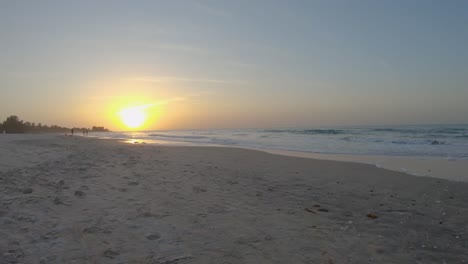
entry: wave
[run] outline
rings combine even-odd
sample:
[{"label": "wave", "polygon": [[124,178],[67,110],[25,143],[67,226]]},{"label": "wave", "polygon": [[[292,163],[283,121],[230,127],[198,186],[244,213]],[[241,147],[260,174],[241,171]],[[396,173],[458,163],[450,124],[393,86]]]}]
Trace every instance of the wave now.
[{"label": "wave", "polygon": [[250,134],[244,133],[236,133],[232,134],[232,136],[247,136]]},{"label": "wave", "polygon": [[419,133],[421,132],[415,129],[410,129],[392,128],[374,128],[376,129],[371,129],[371,131],[376,132],[390,132],[395,133],[410,134],[414,134]]},{"label": "wave", "polygon": [[210,137],[202,136],[187,136],[189,135],[183,136],[174,135],[160,134],[150,134],[147,136],[156,137],[172,138],[179,139],[206,139]]},{"label": "wave", "polygon": [[447,145],[447,142],[438,140],[427,140],[420,142],[422,141],[416,141],[398,140],[394,140],[390,142],[393,144],[402,145]]},{"label": "wave", "polygon": [[427,140],[426,142],[431,144],[432,145],[445,145],[446,143],[445,141],[435,140]]},{"label": "wave", "polygon": [[317,134],[326,135],[330,135],[345,134],[350,132],[345,130],[327,129],[308,129],[306,130],[265,130],[262,132],[275,133],[288,133],[297,134],[312,135]]},{"label": "wave", "polygon": [[464,128],[443,128],[441,129],[432,130],[432,132],[436,133],[445,134],[460,134],[468,131]]}]

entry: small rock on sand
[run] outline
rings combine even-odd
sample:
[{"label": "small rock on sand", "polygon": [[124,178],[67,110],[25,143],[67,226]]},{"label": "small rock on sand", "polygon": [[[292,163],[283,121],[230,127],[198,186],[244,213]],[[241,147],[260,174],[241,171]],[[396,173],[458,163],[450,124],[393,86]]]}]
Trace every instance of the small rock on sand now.
[{"label": "small rock on sand", "polygon": [[120,255],[120,253],[116,251],[109,249],[107,249],[107,250],[103,252],[104,257],[111,259],[113,259],[118,256]]},{"label": "small rock on sand", "polygon": [[59,197],[55,197],[53,202],[55,203],[53,204],[60,205],[58,204],[63,204],[63,202]]},{"label": "small rock on sand", "polygon": [[160,238],[161,236],[160,234],[154,233],[155,234],[151,234],[146,237],[148,240],[156,240]]},{"label": "small rock on sand", "polygon": [[375,219],[379,217],[378,216],[372,213],[368,213],[366,216],[371,219]]},{"label": "small rock on sand", "polygon": [[22,190],[22,193],[25,194],[29,194],[33,192],[33,189],[31,188],[26,188]]},{"label": "small rock on sand", "polygon": [[83,192],[79,190],[78,190],[76,191],[75,191],[74,195],[78,197],[83,197],[85,195],[84,192]]}]

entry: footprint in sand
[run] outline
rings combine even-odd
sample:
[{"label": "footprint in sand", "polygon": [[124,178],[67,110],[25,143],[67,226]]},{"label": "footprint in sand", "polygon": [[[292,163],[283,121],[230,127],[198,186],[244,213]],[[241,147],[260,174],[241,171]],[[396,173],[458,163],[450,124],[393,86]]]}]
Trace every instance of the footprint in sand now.
[{"label": "footprint in sand", "polygon": [[127,183],[129,184],[127,185],[134,186],[139,185],[139,182],[132,181]]}]

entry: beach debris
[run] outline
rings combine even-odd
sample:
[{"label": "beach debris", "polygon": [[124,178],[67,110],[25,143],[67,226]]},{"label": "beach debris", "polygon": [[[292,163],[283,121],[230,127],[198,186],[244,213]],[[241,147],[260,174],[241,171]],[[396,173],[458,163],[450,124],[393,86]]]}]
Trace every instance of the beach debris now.
[{"label": "beach debris", "polygon": [[22,190],[22,193],[25,194],[29,194],[33,192],[33,189],[31,188],[26,188]]},{"label": "beach debris", "polygon": [[155,215],[148,211],[146,212],[145,212],[141,215],[144,217],[151,217]]},{"label": "beach debris", "polygon": [[111,259],[113,259],[118,256],[120,255],[120,253],[111,249],[108,249],[103,252],[104,257]]},{"label": "beach debris", "polygon": [[371,219],[375,219],[379,217],[377,215],[372,213],[368,213],[366,216]]},{"label": "beach debris", "polygon": [[18,260],[24,257],[24,252],[20,249],[9,249],[8,251],[1,256],[2,261],[6,261],[1,263],[16,263],[20,262]]},{"label": "beach debris", "polygon": [[106,227],[102,228],[104,227],[94,226],[90,226],[92,227],[88,227],[82,230],[82,233],[89,234],[94,234],[98,233],[107,234],[111,234],[112,232],[112,230],[110,228]]},{"label": "beach debris", "polygon": [[161,235],[157,233],[153,233],[155,234],[151,234],[145,237],[149,240],[156,240],[162,237],[161,236]]},{"label": "beach debris", "polygon": [[74,195],[78,197],[83,197],[85,195],[83,191],[78,190],[74,192]]},{"label": "beach debris", "polygon": [[195,193],[201,193],[206,192],[208,191],[204,188],[197,186],[195,186],[192,188]]},{"label": "beach debris", "polygon": [[54,203],[54,204],[58,205],[63,204],[63,202],[59,197],[55,197],[53,201]]},{"label": "beach debris", "polygon": [[325,208],[319,208],[318,211],[323,212],[329,212],[329,210]]},{"label": "beach debris", "polygon": [[39,260],[39,264],[45,264],[53,262],[57,261],[56,260],[56,256],[47,256],[49,257],[44,257]]},{"label": "beach debris", "polygon": [[312,213],[316,214],[317,213],[313,210],[309,208],[305,208],[304,210],[310,213]]}]

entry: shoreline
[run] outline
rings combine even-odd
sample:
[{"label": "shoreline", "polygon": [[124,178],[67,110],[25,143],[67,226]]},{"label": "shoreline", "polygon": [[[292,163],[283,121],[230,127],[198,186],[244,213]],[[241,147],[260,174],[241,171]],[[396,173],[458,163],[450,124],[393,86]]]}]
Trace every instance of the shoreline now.
[{"label": "shoreline", "polygon": [[[306,158],[316,160],[325,160],[365,164],[372,165],[376,167],[398,172],[413,176],[424,177],[430,177],[462,182],[468,182],[468,158],[454,158],[427,156],[406,156],[374,155],[342,154],[320,153],[306,152],[285,150],[253,148],[226,145],[206,144],[201,144],[188,142],[159,140],[112,138],[107,137],[74,135],[74,137],[122,142],[128,144],[142,144],[165,146],[188,147],[193,147],[234,148],[258,151],[282,156]],[[3,139],[8,137],[20,140],[26,138],[34,138],[38,136],[46,138],[57,137],[63,137],[66,135],[54,133],[48,134],[7,134],[3,135]],[[0,137],[1,144],[2,137]]]},{"label": "shoreline", "polygon": [[300,157],[321,160],[329,160],[345,162],[351,162],[374,165],[378,168],[386,169],[420,177],[431,177],[463,182],[468,182],[468,159],[450,159],[439,157],[398,156],[376,155],[363,155],[341,154],[327,154],[300,152],[294,151],[272,150],[265,150],[269,153],[287,156]]},{"label": "shoreline", "polygon": [[[252,148],[226,145],[206,144],[199,144],[187,142],[154,140],[128,139],[115,139],[129,144],[137,144],[141,143],[168,146],[205,147],[220,147],[235,148],[259,151],[277,155],[314,159],[317,160],[328,160],[346,162],[350,162],[373,165],[377,167],[399,172],[414,176],[425,177],[431,177],[445,179],[462,182],[468,182],[468,174],[465,173],[468,171],[468,158],[449,158],[429,156],[402,156],[380,155],[337,154],[327,153],[319,153],[295,151],[285,150]],[[99,138],[102,139],[112,139],[110,138]]]}]

